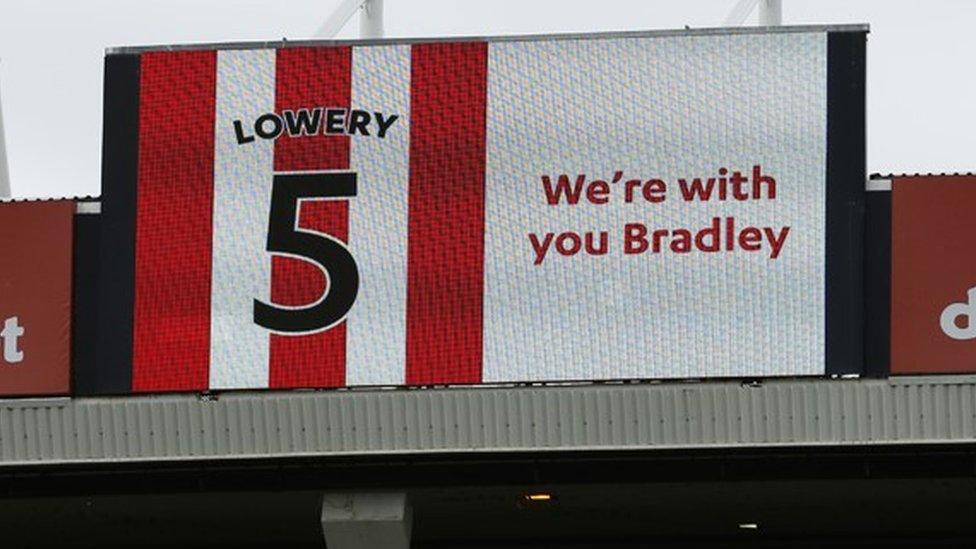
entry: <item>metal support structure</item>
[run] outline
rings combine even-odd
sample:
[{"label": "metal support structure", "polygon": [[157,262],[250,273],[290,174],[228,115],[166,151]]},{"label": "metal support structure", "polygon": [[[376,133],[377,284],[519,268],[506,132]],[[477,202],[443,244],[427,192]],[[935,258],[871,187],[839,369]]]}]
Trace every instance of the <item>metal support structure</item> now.
[{"label": "metal support structure", "polygon": [[759,26],[777,26],[782,25],[782,0],[739,0],[733,7],[723,22],[723,26],[737,26],[742,25],[757,6],[759,7]]},{"label": "metal support structure", "polygon": [[759,7],[759,22],[760,26],[777,26],[782,25],[782,0],[760,0]]},{"label": "metal support structure", "polygon": [[383,12],[383,0],[365,0],[362,5],[359,22],[360,24],[360,38],[372,39],[384,37]]},{"label": "metal support structure", "polygon": [[11,190],[8,167],[6,156],[6,149],[4,131],[2,107],[2,96],[0,96],[0,198],[11,197]]},{"label": "metal support structure", "polygon": [[384,34],[383,21],[383,0],[343,0],[315,33],[315,37],[329,39],[334,38],[358,10],[360,14],[360,38],[382,38]]},{"label": "metal support structure", "polygon": [[374,548],[395,549],[409,549],[412,530],[412,512],[405,493],[330,493],[323,496],[321,519],[326,545],[329,549],[370,549]]}]

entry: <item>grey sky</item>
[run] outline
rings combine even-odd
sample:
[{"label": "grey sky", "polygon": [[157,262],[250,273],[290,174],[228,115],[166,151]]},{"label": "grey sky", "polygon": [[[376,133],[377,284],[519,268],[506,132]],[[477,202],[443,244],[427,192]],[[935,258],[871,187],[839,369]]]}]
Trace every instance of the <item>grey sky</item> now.
[{"label": "grey sky", "polygon": [[[103,49],[108,46],[198,42],[310,38],[340,0],[0,0],[0,84],[13,195],[42,197],[99,193]],[[976,35],[970,28],[976,17],[976,2],[961,0],[783,0],[785,24],[868,23],[872,26],[868,49],[868,170],[884,172],[948,172],[976,170],[976,141],[971,128],[976,119],[976,74],[970,62],[976,50]],[[388,36],[498,35],[555,32],[582,32],[719,26],[736,0],[598,0],[385,0]],[[339,37],[354,38],[358,27],[352,20]]]}]

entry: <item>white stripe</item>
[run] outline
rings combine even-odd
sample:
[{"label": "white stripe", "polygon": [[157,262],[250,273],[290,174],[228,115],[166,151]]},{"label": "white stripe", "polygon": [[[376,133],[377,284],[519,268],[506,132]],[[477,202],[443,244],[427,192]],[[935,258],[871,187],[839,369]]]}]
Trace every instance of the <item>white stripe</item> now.
[{"label": "white stripe", "polygon": [[866,191],[870,192],[879,191],[892,191],[892,179],[868,179],[866,183]]},{"label": "white stripe", "polygon": [[376,124],[370,126],[371,135],[351,137],[351,169],[357,173],[358,196],[350,201],[349,244],[358,266],[360,277],[359,295],[347,319],[347,353],[346,380],[348,385],[403,385],[405,377],[407,228],[409,164],[409,128],[410,46],[374,46],[353,48],[352,77],[352,108],[400,116],[382,139],[375,135]]},{"label": "white stripe", "polygon": [[262,114],[275,111],[275,50],[218,51],[217,68],[214,178],[212,288],[211,305],[210,389],[267,387],[269,383],[269,336],[266,330],[253,323],[253,298],[268,301],[270,297],[271,261],[266,251],[267,226],[273,171],[274,140],[258,140],[238,145],[233,122],[239,119],[248,135],[253,135],[253,121]]},{"label": "white stripe", "polygon": [[95,202],[76,202],[76,214],[84,215],[99,214],[101,213],[101,204],[100,200]]}]

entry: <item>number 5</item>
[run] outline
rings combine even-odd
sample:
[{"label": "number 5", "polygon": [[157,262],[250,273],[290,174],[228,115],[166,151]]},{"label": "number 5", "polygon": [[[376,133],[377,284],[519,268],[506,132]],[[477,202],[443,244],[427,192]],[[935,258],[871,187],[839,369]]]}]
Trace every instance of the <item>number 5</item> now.
[{"label": "number 5", "polygon": [[328,329],[342,321],[350,310],[357,296],[359,285],[359,273],[354,259],[344,244],[332,236],[297,227],[301,200],[327,200],[344,199],[357,196],[356,173],[309,173],[305,174],[275,174],[273,180],[267,248],[271,254],[297,258],[314,264],[323,270],[327,280],[327,291],[315,302],[297,307],[274,305],[254,299],[253,318],[255,323],[272,331],[291,334],[316,332]]}]

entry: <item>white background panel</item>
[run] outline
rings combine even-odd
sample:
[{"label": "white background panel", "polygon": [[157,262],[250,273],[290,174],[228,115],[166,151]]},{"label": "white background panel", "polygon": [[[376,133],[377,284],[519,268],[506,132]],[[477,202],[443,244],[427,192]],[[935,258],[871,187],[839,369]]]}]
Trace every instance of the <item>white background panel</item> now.
[{"label": "white background panel", "polygon": [[[819,374],[824,372],[824,260],[826,119],[826,34],[779,34],[503,43],[490,44],[487,139],[484,380],[492,381]],[[623,224],[636,221],[654,228],[705,228],[714,217],[735,216],[738,225],[792,227],[779,258],[771,261],[767,250],[755,252],[623,255]],[[661,178],[669,184],[665,203],[623,203],[622,182],[613,187],[610,205],[547,205],[540,175],[587,174],[587,180],[610,178],[617,169],[629,178]],[[777,179],[776,200],[689,202],[681,201],[676,179],[716,176],[720,166],[749,173],[755,163]],[[606,256],[563,257],[551,251],[543,265],[533,266],[534,255],[528,233],[608,230],[611,252]]]}]

